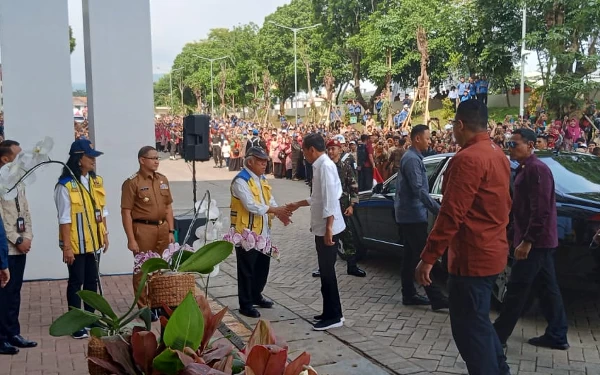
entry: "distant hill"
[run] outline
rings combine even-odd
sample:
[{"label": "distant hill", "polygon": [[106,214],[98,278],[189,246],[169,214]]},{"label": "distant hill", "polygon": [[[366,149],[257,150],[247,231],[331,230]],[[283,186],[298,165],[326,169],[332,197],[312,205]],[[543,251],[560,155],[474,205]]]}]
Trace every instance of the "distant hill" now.
[{"label": "distant hill", "polygon": [[[81,82],[77,83],[73,83],[72,86],[72,90],[74,91],[81,90],[85,91],[86,89],[86,83],[84,82]],[[161,77],[165,75],[164,73],[156,73],[154,74],[153,75],[153,82],[157,82]]]}]

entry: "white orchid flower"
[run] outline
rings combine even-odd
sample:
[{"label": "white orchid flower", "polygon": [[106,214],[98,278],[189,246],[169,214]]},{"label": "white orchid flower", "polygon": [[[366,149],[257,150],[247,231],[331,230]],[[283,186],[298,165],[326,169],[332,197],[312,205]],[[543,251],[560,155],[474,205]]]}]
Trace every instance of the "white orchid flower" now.
[{"label": "white orchid flower", "polygon": [[26,173],[26,170],[23,166],[21,154],[16,158],[13,162],[6,164],[0,168],[0,191],[3,197],[8,200],[13,199],[17,196],[17,188],[13,189],[9,194],[8,190],[12,189]]},{"label": "white orchid flower", "polygon": [[[196,203],[196,209],[200,211],[199,212],[204,214],[207,216],[208,220],[215,220],[219,218],[220,217],[220,213],[217,202],[215,199],[211,199],[210,204],[210,212],[208,209],[208,203],[206,200],[202,201],[202,204],[198,203]],[[207,215],[207,211],[209,211],[208,213]]]},{"label": "white orchid flower", "polygon": [[197,240],[192,243],[192,247],[194,250],[195,251],[199,250],[200,248],[204,246],[204,241],[200,239]]},{"label": "white orchid flower", "polygon": [[28,170],[32,168],[41,163],[50,160],[48,155],[54,146],[54,142],[52,138],[46,136],[42,141],[38,142],[30,152],[25,152],[25,162],[24,167]]}]

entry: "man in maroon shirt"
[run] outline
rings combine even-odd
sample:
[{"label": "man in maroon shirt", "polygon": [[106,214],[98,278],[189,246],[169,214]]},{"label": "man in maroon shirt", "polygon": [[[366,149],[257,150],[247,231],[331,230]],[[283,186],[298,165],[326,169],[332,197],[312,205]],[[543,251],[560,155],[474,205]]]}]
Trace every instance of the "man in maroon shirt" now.
[{"label": "man in maroon shirt", "polygon": [[451,160],[445,174],[442,188],[443,200],[439,213],[421,256],[421,260],[415,272],[417,281],[423,285],[431,285],[430,273],[434,263],[448,248],[448,265],[449,279],[448,284],[451,327],[454,341],[471,375],[505,375],[510,373],[501,344],[489,318],[492,288],[499,273],[505,269],[509,249],[506,232],[511,204],[509,187],[510,179],[510,165],[501,148],[492,142],[487,132],[488,113],[485,105],[479,101],[472,99],[462,102],[458,107],[453,128],[454,136],[461,149]]},{"label": "man in maroon shirt", "polygon": [[555,272],[554,255],[558,245],[557,220],[554,179],[551,171],[547,165],[538,159],[534,153],[536,138],[534,131],[527,129],[516,129],[508,143],[511,159],[520,163],[514,182],[512,213],[513,217],[512,239],[515,249],[514,256],[516,260],[512,267],[502,310],[494,325],[501,343],[505,345],[523,311],[534,280],[540,285],[540,306],[548,324],[544,335],[528,340],[531,345],[563,350],[570,348],[567,339],[568,324],[565,311]]}]

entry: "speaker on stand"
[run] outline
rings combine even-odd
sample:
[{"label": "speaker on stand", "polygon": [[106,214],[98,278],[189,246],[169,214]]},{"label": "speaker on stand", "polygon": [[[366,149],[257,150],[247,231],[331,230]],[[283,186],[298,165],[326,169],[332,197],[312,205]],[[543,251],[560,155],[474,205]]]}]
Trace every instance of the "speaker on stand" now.
[{"label": "speaker on stand", "polygon": [[183,144],[184,160],[187,162],[192,161],[193,202],[194,206],[194,214],[196,211],[197,194],[196,181],[196,174],[195,161],[206,161],[210,160],[209,147],[210,149],[210,116],[206,115],[190,115],[185,117],[183,123]]}]

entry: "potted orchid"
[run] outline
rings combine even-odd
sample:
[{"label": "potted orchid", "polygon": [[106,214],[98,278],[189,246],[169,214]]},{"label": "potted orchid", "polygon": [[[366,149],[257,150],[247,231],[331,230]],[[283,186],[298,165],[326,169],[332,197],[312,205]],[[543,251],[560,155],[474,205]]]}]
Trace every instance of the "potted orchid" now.
[{"label": "potted orchid", "polygon": [[[218,264],[227,258],[233,251],[233,245],[226,241],[217,241],[219,228],[222,228],[222,223],[218,220],[221,216],[215,200],[210,199],[210,193],[208,190],[201,202],[196,205],[196,212],[191,227],[199,214],[205,214],[208,220],[206,225],[197,229],[195,234],[199,238],[191,246],[174,244],[170,245],[161,255],[151,252],[137,255],[135,259],[134,272],[144,272],[148,274],[154,273],[149,279],[149,295],[152,308],[158,308],[164,306],[178,306],[188,292],[194,292],[196,284],[196,275],[205,276],[209,278],[217,275],[219,271]],[[182,243],[186,244],[191,232],[189,230]]]}]

